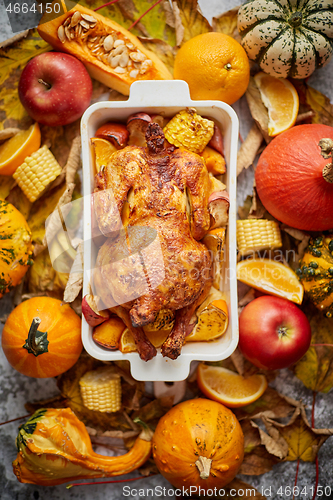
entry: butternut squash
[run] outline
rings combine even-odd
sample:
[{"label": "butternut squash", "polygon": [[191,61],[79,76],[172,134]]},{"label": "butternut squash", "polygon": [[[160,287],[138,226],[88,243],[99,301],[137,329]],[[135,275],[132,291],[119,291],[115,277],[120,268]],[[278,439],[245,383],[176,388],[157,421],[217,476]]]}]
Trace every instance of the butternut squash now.
[{"label": "butternut squash", "polygon": [[[66,0],[66,4],[63,8],[65,14],[59,16],[49,21],[45,13],[38,27],[40,36],[58,50],[67,52],[83,62],[92,77],[109,87],[114,89],[125,95],[129,95],[130,84],[138,80],[165,80],[172,79],[172,75],[162,61],[152,52],[146,49],[138,38],[117,23],[81,5]],[[51,6],[53,11],[59,11],[52,8],[64,0],[55,0]],[[67,11],[68,5],[73,7]]]}]

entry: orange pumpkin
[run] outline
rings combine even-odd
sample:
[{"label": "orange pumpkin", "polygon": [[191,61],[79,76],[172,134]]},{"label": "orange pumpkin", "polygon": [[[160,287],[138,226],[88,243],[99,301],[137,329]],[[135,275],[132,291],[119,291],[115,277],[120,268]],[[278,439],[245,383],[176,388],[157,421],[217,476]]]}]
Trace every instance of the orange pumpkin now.
[{"label": "orange pumpkin", "polygon": [[321,231],[333,228],[333,166],[332,162],[333,140],[333,127],[320,124],[305,124],[293,127],[274,138],[265,149],[259,158],[255,174],[256,187],[261,201],[270,214],[280,221],[290,226],[307,231]]},{"label": "orange pumpkin", "polygon": [[30,259],[33,249],[31,238],[31,233],[28,225],[23,215],[12,205],[4,200],[0,199],[0,278],[0,298],[6,293],[19,283],[29,268],[29,264],[33,262]]},{"label": "orange pumpkin", "polygon": [[66,371],[73,366],[78,359],[83,348],[81,338],[81,319],[70,306],[57,299],[49,297],[35,297],[21,303],[11,312],[4,326],[2,337],[2,348],[10,364],[19,372],[30,377],[41,378],[54,377]]},{"label": "orange pumpkin", "polygon": [[185,488],[196,487],[204,491],[225,486],[233,479],[241,466],[244,454],[244,439],[241,427],[235,416],[228,408],[217,402],[199,398],[180,403],[167,412],[159,421],[153,437],[153,456],[160,473],[176,488]]}]

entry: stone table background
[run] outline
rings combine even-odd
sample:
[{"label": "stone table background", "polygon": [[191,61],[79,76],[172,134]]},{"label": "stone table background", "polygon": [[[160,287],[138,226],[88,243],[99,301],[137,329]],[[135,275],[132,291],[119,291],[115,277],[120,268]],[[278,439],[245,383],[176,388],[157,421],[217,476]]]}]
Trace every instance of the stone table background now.
[{"label": "stone table background", "polygon": [[[174,498],[170,484],[160,475],[127,484],[131,489],[131,495],[124,496],[123,484],[105,484],[75,488],[67,491],[64,485],[55,487],[42,487],[20,484],[12,473],[12,462],[16,456],[15,442],[19,421],[0,426],[0,500],[62,500],[66,499],[81,500],[118,500],[126,498]],[[25,402],[50,397],[57,394],[58,390],[54,379],[38,379],[28,378],[16,372],[8,363],[0,349],[0,423],[27,414],[24,406]],[[262,492],[262,488],[271,488],[271,495],[267,498],[278,499],[293,498],[287,494],[278,495],[278,487],[293,487],[295,478],[296,462],[286,462],[277,465],[269,472],[261,476],[245,476],[241,478]],[[312,399],[312,392],[306,389],[300,381],[288,370],[282,370],[272,385],[281,393],[303,401],[308,407],[308,418],[310,418]],[[319,453],[319,485],[333,487],[333,450],[331,437],[322,447]],[[317,394],[315,416],[316,428],[333,427],[333,391],[327,395]],[[333,103],[333,60],[326,67],[316,72],[308,81],[311,85],[327,95]],[[312,498],[311,488],[315,483],[315,464],[302,462],[299,467],[298,486],[303,493],[298,496],[303,500]],[[199,0],[202,11],[209,21],[223,12],[240,4],[239,0]],[[251,120],[245,99],[243,98],[233,105],[240,119],[240,132],[244,138],[247,134]],[[238,186],[238,202],[242,203],[247,194],[251,193],[253,173],[250,169],[240,175]],[[0,0],[0,42],[13,36],[4,7],[4,1]],[[10,297],[6,297],[0,301],[0,318],[10,309]],[[165,494],[156,488],[153,495],[151,489],[156,487],[165,488]],[[141,495],[135,493],[134,488],[143,490]],[[333,498],[325,495],[321,498]]]}]

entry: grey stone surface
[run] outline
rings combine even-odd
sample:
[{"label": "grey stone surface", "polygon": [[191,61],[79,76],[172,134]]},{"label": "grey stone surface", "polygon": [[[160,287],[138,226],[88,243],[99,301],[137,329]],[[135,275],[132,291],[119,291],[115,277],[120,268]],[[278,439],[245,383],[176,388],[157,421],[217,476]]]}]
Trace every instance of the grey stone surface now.
[{"label": "grey stone surface", "polygon": [[[16,455],[15,440],[20,421],[0,426],[0,500],[61,500],[65,499],[90,500],[118,500],[126,498],[172,498],[170,484],[160,475],[147,479],[142,479],[138,482],[126,483],[130,488],[130,496],[125,496],[122,483],[80,487],[66,490],[65,486],[49,487],[42,487],[20,484],[13,474],[11,465]],[[11,368],[0,349],[0,423],[27,414],[24,406],[25,402],[50,397],[58,393],[54,379],[41,380],[24,377]],[[243,480],[263,491],[270,493],[267,497],[274,499],[292,499],[287,488],[294,486],[296,467],[296,462],[287,462],[275,466],[272,471],[261,476],[243,476]],[[300,381],[288,370],[282,370],[272,385],[283,394],[299,399],[308,405],[308,419],[310,415],[312,401],[312,392],[306,389]],[[329,486],[333,489],[333,450],[331,437],[322,447],[319,453],[319,484],[324,487]],[[333,391],[325,395],[317,394],[315,417],[316,427],[333,427]],[[298,479],[299,494],[294,498],[311,499],[315,482],[315,464],[301,462]],[[316,72],[310,79],[310,84],[327,95],[333,102],[333,88],[332,84],[333,68],[333,60],[326,67]],[[204,14],[209,19],[241,3],[236,0],[201,0],[199,3]],[[240,119],[241,135],[245,138],[251,122],[245,98],[233,105]],[[247,194],[251,192],[251,182],[254,174],[250,170],[242,174],[239,184],[238,202],[242,203]],[[12,36],[12,34],[4,8],[3,0],[0,0],[0,42]],[[9,296],[0,301],[0,316],[2,316],[10,306]],[[320,498],[333,498],[325,492]],[[277,494],[282,486],[282,495]]]}]

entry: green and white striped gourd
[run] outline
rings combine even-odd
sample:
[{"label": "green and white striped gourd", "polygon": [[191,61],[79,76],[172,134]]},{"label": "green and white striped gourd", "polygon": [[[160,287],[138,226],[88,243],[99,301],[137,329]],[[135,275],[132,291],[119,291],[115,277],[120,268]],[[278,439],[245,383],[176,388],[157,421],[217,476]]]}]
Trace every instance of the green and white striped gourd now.
[{"label": "green and white striped gourd", "polygon": [[247,53],[248,57],[258,63],[263,71],[273,76],[285,78],[290,77],[298,79],[306,78],[312,74],[315,69],[325,65],[329,60],[333,51],[333,0],[248,0],[239,8],[238,19],[238,29],[242,39],[242,44]]}]

